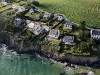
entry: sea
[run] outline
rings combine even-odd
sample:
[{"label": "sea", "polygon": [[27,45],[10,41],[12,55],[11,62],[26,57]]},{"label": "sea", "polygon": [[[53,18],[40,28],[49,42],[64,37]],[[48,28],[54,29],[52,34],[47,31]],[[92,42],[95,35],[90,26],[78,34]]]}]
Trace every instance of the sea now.
[{"label": "sea", "polygon": [[67,68],[63,65],[56,63],[53,61],[46,59],[35,53],[24,54],[22,55],[17,55],[14,51],[13,53],[8,51],[3,51],[5,50],[0,49],[0,75],[77,75],[70,69],[65,69]]}]

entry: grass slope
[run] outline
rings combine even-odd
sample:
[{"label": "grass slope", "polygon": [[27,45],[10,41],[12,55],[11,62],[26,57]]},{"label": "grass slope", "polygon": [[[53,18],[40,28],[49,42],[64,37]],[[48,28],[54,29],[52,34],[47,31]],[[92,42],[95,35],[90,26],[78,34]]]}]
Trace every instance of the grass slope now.
[{"label": "grass slope", "polygon": [[43,4],[39,7],[46,11],[54,13],[61,13],[65,15],[66,15],[67,18],[72,21],[78,23],[81,21],[86,21],[87,25],[87,26],[94,27],[99,27],[100,23],[100,0],[56,0],[58,1],[54,0],[36,0],[40,2],[40,4]]}]

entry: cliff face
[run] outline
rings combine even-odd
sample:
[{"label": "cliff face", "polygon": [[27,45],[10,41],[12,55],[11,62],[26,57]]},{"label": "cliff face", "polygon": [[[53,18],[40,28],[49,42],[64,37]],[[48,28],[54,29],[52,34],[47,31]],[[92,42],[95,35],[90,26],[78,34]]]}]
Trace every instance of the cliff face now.
[{"label": "cliff face", "polygon": [[15,51],[20,54],[31,52],[35,52],[38,53],[42,56],[49,59],[50,58],[63,63],[66,62],[74,64],[82,65],[95,66],[93,65],[98,64],[99,66],[100,64],[99,64],[100,60],[99,58],[95,56],[93,57],[88,57],[76,56],[68,55],[62,56],[59,54],[53,52],[49,52],[46,50],[40,50],[39,46],[35,47],[37,46],[30,45],[29,47],[23,48],[17,44],[11,44],[13,45],[9,45],[9,47],[7,48],[12,49]]},{"label": "cliff face", "polygon": [[50,58],[63,63],[66,62],[72,63],[75,64],[82,65],[95,66],[93,65],[98,64],[99,66],[100,64],[99,64],[100,60],[99,58],[95,56],[93,57],[89,57],[75,56],[69,55],[61,56],[60,54],[52,52],[48,52],[48,50],[41,50],[39,46],[40,45],[32,45],[24,46],[24,47],[20,45],[16,42],[15,42],[13,38],[9,38],[9,35],[7,34],[2,34],[4,35],[0,35],[0,43],[4,43],[7,44],[8,48],[8,50],[12,50],[17,52],[18,54],[22,54],[30,52],[35,52],[40,54],[40,55],[49,59]]}]

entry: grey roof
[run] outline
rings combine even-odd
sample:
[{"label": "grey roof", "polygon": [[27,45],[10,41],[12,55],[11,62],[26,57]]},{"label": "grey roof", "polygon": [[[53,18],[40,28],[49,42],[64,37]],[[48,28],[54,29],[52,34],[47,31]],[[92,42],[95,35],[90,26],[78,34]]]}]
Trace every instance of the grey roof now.
[{"label": "grey roof", "polygon": [[67,20],[66,21],[66,26],[71,26],[72,28],[72,22]]},{"label": "grey roof", "polygon": [[92,35],[100,35],[100,30],[92,30]]},{"label": "grey roof", "polygon": [[20,18],[15,18],[14,21],[15,26],[16,25],[20,25],[22,23],[22,19]]},{"label": "grey roof", "polygon": [[63,42],[73,42],[74,40],[74,36],[64,36],[63,38]]}]

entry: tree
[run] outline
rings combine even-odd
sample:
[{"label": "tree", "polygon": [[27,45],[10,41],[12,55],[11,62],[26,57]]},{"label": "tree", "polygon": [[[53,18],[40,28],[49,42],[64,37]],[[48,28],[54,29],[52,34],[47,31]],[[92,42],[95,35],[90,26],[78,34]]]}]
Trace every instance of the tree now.
[{"label": "tree", "polygon": [[87,40],[89,37],[89,31],[85,30],[81,30],[79,33],[78,37],[83,40]]},{"label": "tree", "polygon": [[5,31],[13,32],[14,28],[14,25],[10,22],[11,23],[7,23],[4,28]]},{"label": "tree", "polygon": [[41,4],[39,2],[34,0],[32,3],[33,4],[36,6],[39,6]]},{"label": "tree", "polygon": [[78,44],[78,50],[80,50],[82,52],[88,52],[89,46],[88,47],[87,42],[82,42]]},{"label": "tree", "polygon": [[79,26],[80,30],[85,30],[86,24],[85,20],[84,22],[83,20],[80,24],[80,28]]},{"label": "tree", "polygon": [[90,46],[95,44],[96,43],[94,39],[93,38],[89,38],[87,41],[87,44]]},{"label": "tree", "polygon": [[1,32],[4,28],[8,20],[4,15],[0,15],[0,30]]},{"label": "tree", "polygon": [[32,37],[32,32],[29,30],[27,30],[27,33],[26,38],[29,39]]}]

